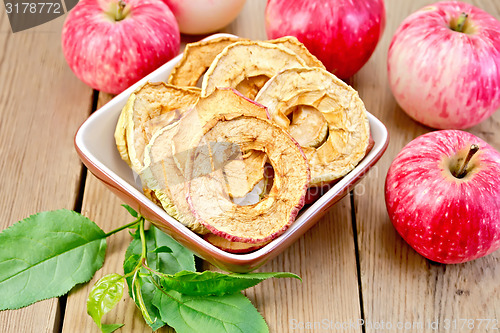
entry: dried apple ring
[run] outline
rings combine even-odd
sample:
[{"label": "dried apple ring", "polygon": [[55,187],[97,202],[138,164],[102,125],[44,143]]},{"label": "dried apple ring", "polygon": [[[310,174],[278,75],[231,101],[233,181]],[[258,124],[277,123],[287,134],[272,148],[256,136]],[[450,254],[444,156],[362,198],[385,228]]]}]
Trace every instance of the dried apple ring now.
[{"label": "dried apple ring", "polygon": [[196,86],[199,80],[209,67],[218,54],[227,46],[237,41],[247,40],[246,39],[235,37],[224,37],[226,36],[187,44],[180,60],[172,70],[168,79],[168,84],[183,86]]},{"label": "dried apple ring", "polygon": [[313,107],[321,113],[328,124],[328,136],[320,147],[302,147],[311,167],[311,186],[318,186],[342,177],[354,168],[365,155],[369,141],[370,133],[366,109],[357,92],[334,75],[320,68],[296,68],[283,71],[269,80],[256,97],[256,101],[268,107],[268,111],[273,122],[288,130],[290,126],[290,122],[287,116],[288,110],[298,105],[308,105]]},{"label": "dried apple ring", "polygon": [[[206,124],[217,120],[222,115],[228,119],[242,115],[255,116],[265,119],[269,119],[266,108],[246,98],[232,88],[221,88],[216,90],[207,97],[202,97],[193,109],[193,110],[182,122],[182,126],[179,132],[173,140],[175,158],[179,169],[184,170],[186,162],[187,154],[192,148],[190,144],[195,133],[199,133]],[[265,152],[252,150],[246,151],[238,151],[232,155],[232,159],[231,163],[224,163],[221,167],[225,174],[229,188],[229,195],[232,197],[242,197],[253,189],[255,185],[264,178],[264,166],[267,158]]]},{"label": "dried apple ring", "polygon": [[[189,143],[194,135],[201,132],[202,127],[223,115],[228,118],[238,117],[242,114],[253,115],[267,119],[267,112],[265,108],[245,98],[232,89],[217,89],[213,94],[200,100],[191,110],[183,114],[180,121],[170,124],[157,131],[146,148],[144,160],[145,165],[139,174],[143,183],[150,189],[167,213],[189,228],[198,233],[206,233],[207,231],[193,216],[186,200],[186,192],[185,187],[186,181],[184,165],[190,149]],[[239,182],[234,188],[244,194],[250,191],[257,182],[264,177],[265,153],[259,151],[260,155],[249,154],[240,159],[245,167],[231,170],[229,183]],[[238,148],[237,156],[243,156],[238,147],[218,145],[220,149],[217,155],[234,156],[232,148]],[[228,166],[210,156],[210,167],[220,171]],[[252,172],[245,173],[245,169]]]},{"label": "dried apple ring", "polygon": [[209,233],[204,236],[204,239],[221,250],[232,253],[239,253],[239,254],[252,252],[264,246],[270,242],[268,241],[263,243],[251,244],[252,243],[234,242],[230,241],[222,237]]},{"label": "dried apple ring", "polygon": [[179,120],[183,112],[198,101],[200,93],[199,88],[191,87],[187,87],[183,88],[166,84],[162,82],[158,83],[150,83],[148,82],[132,93],[121,113],[115,132],[115,140],[121,156],[131,167],[135,171],[139,173],[144,166],[144,150],[155,131],[171,123]]},{"label": "dried apple ring", "polygon": [[323,144],[328,135],[328,124],[322,114],[312,106],[300,105],[287,110],[292,114],[292,120],[288,128],[290,133],[302,147],[311,147],[316,148]]},{"label": "dried apple ring", "polygon": [[[229,45],[220,53],[216,57],[205,74],[202,85],[202,96],[206,96],[213,92],[217,87],[225,87],[238,88],[242,91],[252,91],[255,89],[241,89],[241,84],[247,82],[258,87],[255,82],[255,77],[259,83],[263,83],[283,69],[306,66],[304,60],[291,50],[281,45],[264,42],[246,41],[241,41]],[[252,98],[254,96],[246,95],[246,97]]]},{"label": "dried apple ring", "polygon": [[144,161],[145,166],[139,174],[142,182],[147,188],[151,189],[163,208],[167,213],[192,230],[200,234],[204,234],[209,231],[195,219],[186,200],[185,183],[185,179],[183,173],[178,168],[173,157],[172,146],[172,139],[179,129],[179,121],[166,126],[161,129],[154,134],[150,142],[146,148]]},{"label": "dried apple ring", "polygon": [[[281,234],[289,227],[304,204],[304,199],[310,178],[309,167],[304,154],[295,140],[291,137],[289,133],[267,120],[254,117],[243,116],[227,120],[221,116],[217,122],[204,127],[202,134],[195,139],[196,144],[190,152],[186,167],[186,171],[189,176],[188,189],[188,202],[196,219],[214,234],[232,241],[250,243],[262,243],[273,239]],[[272,187],[268,195],[257,203],[252,205],[241,206],[232,202],[225,190],[223,174],[218,170],[212,171],[209,160],[213,153],[211,148],[215,144],[231,144],[239,146],[241,150],[258,150],[265,151],[274,170],[274,178]]]},{"label": "dried apple ring", "polygon": [[282,45],[288,48],[294,52],[302,58],[305,62],[307,66],[312,67],[318,67],[326,69],[322,62],[313,55],[309,51],[296,37],[292,36],[286,36],[268,41],[270,43]]}]

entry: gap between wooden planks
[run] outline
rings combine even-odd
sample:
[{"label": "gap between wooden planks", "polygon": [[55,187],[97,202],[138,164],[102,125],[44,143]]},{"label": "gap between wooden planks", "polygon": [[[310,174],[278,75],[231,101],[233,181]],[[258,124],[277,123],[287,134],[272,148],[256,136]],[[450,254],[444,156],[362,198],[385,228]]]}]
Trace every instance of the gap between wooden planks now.
[{"label": "gap between wooden planks", "polygon": [[[360,319],[360,311],[351,215],[349,196],[346,197],[331,209],[321,221],[286,251],[262,267],[259,271],[290,271],[302,276],[303,283],[293,279],[277,279],[266,281],[257,286],[246,291],[247,295],[265,318],[272,332],[289,332],[291,328],[312,323],[324,325],[332,325],[337,322],[354,322]],[[89,283],[76,288],[70,294],[67,299],[62,332],[98,332],[97,326],[86,313],[86,300],[92,286],[100,277],[113,272],[123,273],[122,265],[125,251],[131,238],[125,231],[108,238],[108,249],[104,266]],[[82,213],[94,221],[107,232],[131,220],[130,216],[121,205],[121,201],[92,175],[88,173],[86,182],[82,207]],[[105,316],[105,323],[126,323],[120,332],[149,332],[150,330],[143,320],[133,301],[127,295],[112,312]],[[98,107],[110,100],[110,95],[100,94]],[[205,262],[204,269],[216,269]],[[159,332],[170,332],[171,328],[163,328]],[[360,331],[354,328],[353,332]]]},{"label": "gap between wooden planks", "polygon": [[[61,50],[60,33],[62,28],[63,18],[59,18],[43,25],[29,30],[12,34],[5,11],[0,8],[0,156],[0,230],[4,229],[18,221],[40,211],[64,208],[73,209],[78,195],[78,189],[82,166],[73,147],[73,137],[78,127],[89,115],[91,90],[76,78],[67,65]],[[49,299],[19,310],[0,312],[0,332],[51,332],[60,330],[60,308],[58,299]]]},{"label": "gap between wooden planks", "polygon": [[[354,244],[349,196],[336,204],[323,219],[297,242],[279,256],[263,266],[259,271],[290,271],[302,276],[303,282],[289,279],[277,279],[266,281],[245,292],[266,320],[272,332],[288,332],[295,327],[302,325],[332,325],[337,322],[357,322],[360,317],[360,310]],[[123,273],[122,262],[131,237],[126,233],[120,233],[110,238],[106,260],[103,268],[96,274],[91,282],[74,290],[68,297],[63,326],[63,332],[98,332],[97,327],[86,313],[86,299],[93,283],[106,274],[114,272]],[[120,206],[121,202],[93,176],[89,173],[87,177],[82,208],[82,213],[90,218],[107,231],[119,226],[130,220],[128,213]],[[265,0],[248,2],[239,18],[224,31],[244,37],[256,39],[265,39],[263,11]],[[126,323],[120,332],[151,332],[131,299],[127,295],[117,307],[104,318],[106,323]],[[98,108],[110,100],[110,95],[100,94]],[[360,327],[345,332],[361,332]],[[205,262],[204,269],[215,269]],[[169,327],[160,330],[160,332],[172,331]]]},{"label": "gap between wooden planks", "polygon": [[[398,331],[396,326],[402,323],[412,332],[444,331],[445,324],[452,324],[454,319],[459,325],[457,332],[485,332],[484,327],[479,329],[477,320],[473,329],[461,328],[461,320],[500,319],[500,283],[498,279],[500,272],[500,251],[480,259],[460,265],[443,265],[430,262],[416,253],[397,234],[388,217],[383,199],[385,177],[390,164],[402,147],[414,138],[431,130],[412,121],[399,107],[389,89],[385,64],[389,44],[393,34],[403,19],[416,10],[435,1],[411,1],[385,0],[388,19],[384,36],[372,58],[354,78],[353,87],[357,89],[368,110],[381,120],[390,131],[391,142],[385,154],[375,167],[357,187],[354,195],[361,276],[361,289],[366,324],[364,328],[366,332],[378,332],[385,323],[384,332]],[[498,150],[500,146],[498,130],[500,126],[500,112],[468,131],[484,139]],[[495,0],[468,1],[485,10],[500,20],[500,2]],[[430,328],[436,321],[439,326],[437,331]]]}]

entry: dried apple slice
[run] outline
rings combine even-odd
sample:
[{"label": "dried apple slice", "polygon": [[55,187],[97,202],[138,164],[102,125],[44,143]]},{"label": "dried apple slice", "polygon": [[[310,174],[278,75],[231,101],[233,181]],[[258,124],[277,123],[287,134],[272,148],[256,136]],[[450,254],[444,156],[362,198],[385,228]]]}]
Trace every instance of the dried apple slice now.
[{"label": "dried apple slice", "polygon": [[226,239],[222,237],[209,233],[204,236],[204,239],[221,250],[232,253],[239,253],[237,254],[248,253],[254,251],[264,246],[270,242],[270,241],[255,244],[239,242],[233,242]]},{"label": "dried apple slice", "polygon": [[288,110],[298,105],[309,105],[321,112],[328,124],[328,136],[322,145],[316,148],[312,147],[302,147],[311,167],[311,186],[316,186],[342,177],[354,168],[364,156],[369,142],[370,131],[365,107],[356,91],[332,74],[320,68],[296,68],[283,71],[269,80],[256,97],[256,101],[268,107],[272,121],[287,130],[291,124],[287,116]]},{"label": "dried apple slice", "polygon": [[235,88],[239,87],[242,91],[253,91],[254,89],[241,89],[241,85],[246,83],[257,86],[255,81],[260,84],[263,80],[266,81],[280,71],[284,69],[296,67],[305,67],[306,65],[303,59],[299,57],[296,53],[281,45],[264,42],[248,41],[241,41],[229,45],[220,53],[216,57],[205,74],[202,85],[202,96],[206,96],[210,94],[218,87],[230,87]]},{"label": "dried apple slice", "polygon": [[[155,133],[146,147],[144,161],[145,165],[139,174],[142,181],[149,189],[144,192],[153,200],[160,203],[167,213],[194,231],[202,234],[208,232],[193,216],[186,200],[184,164],[190,148],[189,143],[193,137],[200,133],[203,126],[222,115],[229,118],[238,117],[242,114],[253,115],[267,119],[267,110],[262,106],[247,99],[233,89],[218,89],[208,97],[200,99],[188,112],[184,113],[179,121],[164,127]],[[265,153],[255,151],[237,160],[243,162],[243,166],[234,170],[228,170],[229,178],[228,182],[233,184],[239,182],[234,187],[238,194],[246,194],[245,191],[249,192],[258,181],[263,178],[263,170],[266,157]],[[218,156],[235,156],[231,148],[237,148],[236,155],[242,157],[242,153],[237,146],[219,146]],[[226,166],[223,162],[210,157],[210,167],[223,171]]]},{"label": "dried apple slice", "polygon": [[187,44],[180,60],[172,70],[168,79],[168,84],[183,86],[196,86],[199,80],[209,67],[218,54],[227,46],[237,41],[246,40],[246,39],[235,37],[222,37]]},{"label": "dried apple slice", "polygon": [[120,114],[115,131],[114,136],[117,149],[122,159],[131,167],[131,163],[128,151],[126,132],[127,125],[130,111],[132,108],[133,103],[135,99],[135,95],[130,96]]},{"label": "dried apple slice", "polygon": [[186,181],[182,172],[178,168],[173,158],[172,145],[172,139],[179,129],[179,122],[175,122],[164,127],[155,133],[146,148],[144,161],[145,165],[139,174],[142,182],[152,193],[150,195],[158,200],[167,213],[195,232],[203,234],[209,231],[195,219],[186,200],[185,183]]},{"label": "dried apple slice", "polygon": [[[144,166],[144,149],[152,136],[158,129],[178,120],[184,111],[196,103],[199,98],[200,88],[189,87],[183,88],[166,84],[162,82],[158,83],[149,83],[149,82],[136,90],[130,97],[120,116],[115,133],[115,140],[121,155],[129,164],[133,170],[139,173]],[[123,141],[123,131],[125,134],[125,144]]]},{"label": "dried apple slice", "polygon": [[[174,150],[175,154],[174,157],[180,170],[184,170],[188,152],[192,149],[191,142],[196,133],[200,133],[203,127],[208,123],[216,121],[221,115],[228,119],[244,115],[253,116],[267,119],[268,116],[266,108],[246,98],[238,92],[230,88],[221,88],[216,90],[207,97],[200,98],[199,102],[194,106],[193,111],[182,120],[181,128],[173,140]],[[255,185],[264,178],[264,166],[267,158],[265,152],[252,150],[246,151],[239,151],[235,152],[226,151],[225,153],[231,155],[232,162],[220,164],[215,160],[215,168],[222,168],[227,178],[227,183],[230,188],[229,193],[231,197],[241,197],[252,190]],[[225,147],[219,145],[218,149],[228,149],[232,148],[231,146]]]},{"label": "dried apple slice", "polygon": [[298,142],[303,147],[311,147],[315,148],[320,146],[326,139],[328,134],[328,124],[322,114],[318,110],[311,106],[304,105],[300,105],[289,109],[287,113],[292,113],[292,120],[288,128],[290,133]]},{"label": "dried apple slice", "polygon": [[305,62],[307,66],[312,67],[318,67],[326,69],[322,62],[313,55],[309,51],[296,37],[292,36],[286,36],[268,41],[270,43],[282,45],[288,48],[294,52],[302,58]]},{"label": "dried apple slice", "polygon": [[[309,183],[310,175],[307,161],[297,142],[284,130],[267,120],[254,117],[242,116],[237,118],[228,119],[221,117],[214,123],[209,124],[203,128],[203,133],[195,139],[196,144],[189,154],[186,166],[186,173],[189,177],[188,188],[188,202],[196,219],[214,234],[232,241],[250,243],[262,243],[277,237],[289,227],[304,204],[304,197]],[[250,150],[265,151],[274,170],[274,178],[272,187],[268,195],[255,204],[243,206],[233,203],[226,192],[224,176],[220,169],[213,170],[209,162],[214,153],[212,148],[213,144],[236,145],[243,151]]]}]

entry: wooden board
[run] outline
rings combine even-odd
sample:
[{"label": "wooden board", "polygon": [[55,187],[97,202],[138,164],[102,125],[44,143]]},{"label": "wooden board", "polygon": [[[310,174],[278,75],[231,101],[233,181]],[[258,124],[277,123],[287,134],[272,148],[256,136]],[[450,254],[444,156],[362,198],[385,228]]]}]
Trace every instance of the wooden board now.
[{"label": "wooden board", "polygon": [[[392,35],[401,21],[412,12],[435,1],[427,0],[409,1],[385,0],[387,11],[387,25],[382,41],[366,66],[349,81],[359,92],[369,111],[384,122],[389,129],[391,142],[385,155],[377,165],[354,190],[352,198],[344,198],[315,226],[283,253],[263,266],[259,271],[289,271],[302,276],[302,282],[291,279],[271,279],[245,292],[266,320],[272,332],[311,331],[381,332],[400,331],[417,332],[446,332],[444,324],[463,326],[463,319],[499,319],[500,305],[500,251],[470,263],[458,265],[442,265],[429,262],[416,253],[398,236],[388,218],[383,197],[383,184],[390,163],[403,146],[417,136],[430,131],[409,118],[397,105],[388,86],[386,68],[387,49]],[[65,62],[60,46],[61,18],[28,31],[12,34],[4,10],[0,9],[0,152],[0,228],[4,228],[31,214],[42,210],[81,207],[82,212],[107,231],[131,221],[131,217],[112,193],[92,175],[85,173],[73,147],[73,135],[92,109],[93,92],[75,77]],[[93,283],[106,274],[114,272],[121,273],[125,250],[131,240],[126,231],[109,237],[106,262],[90,283],[76,287],[65,301],[47,300],[21,310],[0,312],[0,332],[98,332],[97,327],[86,313],[86,300]],[[238,18],[222,31],[253,39],[266,39],[264,16],[266,0],[249,0]],[[131,299],[126,295],[116,308],[104,317],[104,323],[125,323],[120,332],[151,332]],[[483,138],[500,150],[500,117],[498,113],[469,131]],[[496,0],[474,0],[473,3],[500,19],[500,2]],[[447,331],[468,332],[485,332],[476,326]],[[110,95],[99,94],[98,108],[110,100]],[[183,36],[184,43],[203,37]],[[205,262],[204,269],[215,269]],[[159,332],[173,332],[168,327]],[[82,174],[85,187],[80,187]]]},{"label": "wooden board", "polygon": [[[329,212],[327,216],[287,251],[265,265],[258,271],[288,271],[301,275],[303,282],[290,279],[277,279],[264,282],[256,287],[249,289],[246,293],[267,321],[272,332],[288,332],[291,327],[299,327],[307,325],[332,325],[337,322],[347,322],[357,320],[360,316],[358,285],[356,277],[356,259],[354,247],[350,206],[350,198],[345,198]],[[122,273],[123,256],[130,237],[125,234],[117,234],[110,239],[108,252],[103,269],[99,271],[90,283],[72,292],[68,298],[64,322],[63,332],[98,332],[97,328],[89,316],[84,316],[86,300],[92,284],[104,275],[113,272]],[[127,215],[117,199],[90,174],[85,189],[83,213],[108,230],[122,225]],[[253,16],[248,13],[262,12],[266,1],[249,1],[238,19],[224,30],[240,36],[256,39],[266,39],[262,16]],[[126,297],[118,307],[105,317],[106,323],[126,323],[120,332],[140,332],[149,330],[130,298]],[[100,106],[109,100],[109,96],[101,95],[99,99]],[[345,331],[360,332],[360,328]],[[215,269],[206,263],[205,268]],[[166,328],[159,331],[172,331]]]},{"label": "wooden board", "polygon": [[[407,325],[411,332],[423,332],[438,331],[443,332],[446,324],[453,325],[454,319],[459,329],[463,323],[462,319],[500,319],[500,283],[498,279],[500,272],[500,251],[470,263],[455,265],[444,265],[432,263],[419,255],[400,238],[389,220],[383,198],[385,177],[390,164],[402,147],[416,137],[431,130],[414,122],[399,108],[392,95],[388,85],[385,63],[389,44],[393,34],[403,19],[412,12],[433,1],[408,1],[386,0],[387,15],[389,18],[383,38],[375,53],[366,66],[354,77],[353,84],[366,104],[368,110],[380,119],[389,129],[391,142],[384,157],[355,190],[355,205],[359,250],[359,259],[361,270],[362,292],[366,332],[380,331],[381,325],[385,324],[386,331],[396,331],[397,325]],[[496,148],[500,150],[500,137],[498,133],[500,115],[498,111],[494,116],[469,131],[483,138]],[[500,2],[496,0],[471,2],[500,19]],[[467,328],[455,330],[465,332],[475,331],[484,333],[485,329],[477,329],[478,321],[474,331]],[[441,325],[438,330],[433,330],[433,325]],[[386,329],[392,324],[393,329]]]},{"label": "wooden board", "polygon": [[309,331],[334,330],[337,325],[346,325],[342,332],[361,332],[361,325],[350,326],[350,323],[356,323],[361,319],[356,266],[356,258],[353,238],[351,213],[349,196],[347,196],[333,207],[318,224],[311,229],[286,251],[262,267],[257,271],[286,271],[295,273],[302,278],[302,282],[294,279],[279,279],[267,280],[245,292],[267,321],[271,332]]},{"label": "wooden board", "polygon": [[[78,127],[86,118],[90,111],[92,91],[75,77],[66,63],[62,53],[60,39],[63,19],[61,18],[33,29],[13,34],[10,30],[7,17],[2,4],[0,14],[0,157],[0,230],[26,217],[39,211],[63,208],[73,209],[78,198],[81,172],[82,166],[73,147],[73,137]],[[0,312],[0,332],[52,332],[59,329],[59,303],[57,299],[51,299],[20,310]]]}]

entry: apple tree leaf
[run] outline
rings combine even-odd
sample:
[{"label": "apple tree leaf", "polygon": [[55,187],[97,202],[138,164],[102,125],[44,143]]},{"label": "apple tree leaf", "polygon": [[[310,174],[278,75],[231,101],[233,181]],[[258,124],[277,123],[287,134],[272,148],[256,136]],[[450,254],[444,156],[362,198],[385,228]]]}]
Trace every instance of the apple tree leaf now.
[{"label": "apple tree leaf", "polygon": [[182,271],[172,275],[160,275],[160,285],[166,290],[175,290],[185,295],[197,296],[208,295],[218,295],[231,294],[254,286],[268,278],[294,278],[301,279],[296,275],[291,273],[281,272],[257,273],[235,274],[226,274],[210,271],[198,272]]},{"label": "apple tree leaf", "polygon": [[21,308],[41,300],[64,295],[77,284],[89,281],[97,270],[102,266],[105,257],[106,241],[106,234],[91,220],[73,211],[62,209],[43,212],[33,215],[11,226],[0,234],[0,310]]},{"label": "apple tree leaf", "polygon": [[121,205],[129,212],[129,214],[136,218],[139,216],[138,212],[136,211],[128,205],[124,204]]},{"label": "apple tree leaf", "polygon": [[193,296],[185,295],[173,290],[155,293],[153,303],[159,310],[162,320],[175,329],[177,333],[212,333],[235,332],[264,333],[269,332],[266,322],[261,315],[253,305],[250,300],[240,293],[229,294],[221,296]]},{"label": "apple tree leaf", "polygon": [[[178,243],[172,238],[155,227],[151,225],[150,229],[145,231],[145,236],[146,246],[148,250],[147,255],[147,264],[154,270],[169,274],[174,274],[183,270],[195,270],[194,254]],[[128,277],[126,279],[130,296],[132,297],[143,314],[147,323],[154,330],[166,325],[161,319],[157,308],[152,304],[153,296],[158,290],[151,280],[151,277],[145,269],[141,268],[138,275]],[[139,263],[141,257],[142,247],[139,233],[134,233],[134,238],[127,249],[124,262],[124,273],[127,274],[133,271]]]},{"label": "apple tree leaf", "polygon": [[87,302],[87,313],[92,317],[94,321],[101,330],[110,333],[124,325],[122,324],[102,324],[102,316],[116,306],[123,296],[124,282],[123,276],[114,273],[102,277],[93,287],[89,295]]},{"label": "apple tree leaf", "polygon": [[161,246],[157,248],[152,251],[152,252],[157,253],[170,253],[174,252],[168,247],[166,246]]}]

